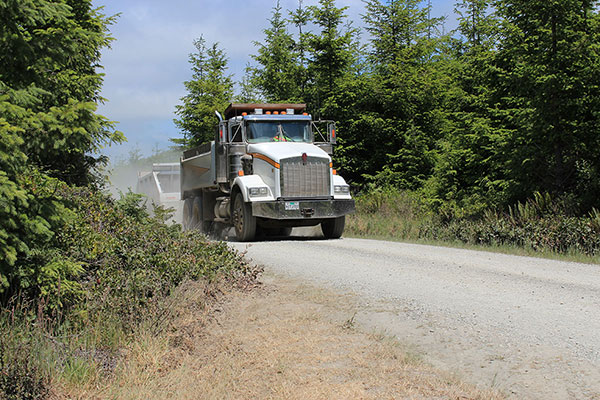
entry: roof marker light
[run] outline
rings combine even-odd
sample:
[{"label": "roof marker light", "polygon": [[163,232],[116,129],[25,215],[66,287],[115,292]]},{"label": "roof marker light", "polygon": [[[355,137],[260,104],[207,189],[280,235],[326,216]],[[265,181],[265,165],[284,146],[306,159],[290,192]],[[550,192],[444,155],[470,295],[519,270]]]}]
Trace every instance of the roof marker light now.
[{"label": "roof marker light", "polygon": [[278,111],[274,111],[273,114],[275,115],[279,115],[279,112]]},{"label": "roof marker light", "polygon": [[271,115],[271,111],[266,111],[266,115]]},{"label": "roof marker light", "polygon": [[247,116],[248,115],[247,112],[243,112],[242,115],[243,116]]},{"label": "roof marker light", "polygon": [[286,113],[287,112],[283,111],[282,110],[281,115],[286,115]]}]

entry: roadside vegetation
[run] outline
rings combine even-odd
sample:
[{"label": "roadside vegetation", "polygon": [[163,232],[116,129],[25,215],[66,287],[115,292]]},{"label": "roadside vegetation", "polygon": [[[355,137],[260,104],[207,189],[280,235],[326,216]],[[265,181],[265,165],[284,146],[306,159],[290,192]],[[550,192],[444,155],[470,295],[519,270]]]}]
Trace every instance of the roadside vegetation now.
[{"label": "roadside vegetation", "polygon": [[103,193],[103,169],[107,161],[99,152],[103,146],[122,142],[125,138],[108,119],[96,113],[103,76],[98,72],[100,51],[112,41],[107,29],[114,20],[93,8],[91,0],[41,0],[33,2],[0,1],[0,164],[0,399],[43,399],[63,387],[100,384],[120,367],[120,352],[140,335],[158,335],[170,320],[168,304],[177,287],[185,281],[205,282],[208,300],[215,285],[254,279],[256,273],[224,244],[208,242],[205,237],[193,232],[183,233],[178,225],[166,225],[169,211],[158,209],[151,218],[144,209],[140,196],[128,193],[118,201]]},{"label": "roadside vegetation", "polygon": [[432,212],[421,195],[415,192],[402,192],[395,190],[378,190],[356,196],[357,212],[347,217],[346,232],[348,236],[432,243],[444,243],[452,245],[483,246],[501,251],[531,255],[564,256],[580,261],[600,263],[600,213],[594,208],[585,216],[576,216],[569,207],[569,202],[554,199],[548,194],[535,193],[534,197],[524,202],[517,203],[502,212],[492,209],[484,210],[481,216],[462,215],[458,216],[454,213]]},{"label": "roadside vegetation", "polygon": [[0,311],[0,397],[9,399],[42,398],[49,393],[50,388],[68,388],[73,386],[100,385],[122,367],[120,354],[140,337],[159,335],[169,324],[172,316],[170,310],[174,290],[185,281],[203,281],[207,290],[198,296],[210,303],[211,292],[221,286],[254,279],[257,271],[247,266],[241,257],[221,242],[209,242],[207,238],[195,232],[181,232],[179,225],[164,224],[169,213],[159,208],[151,218],[141,204],[140,196],[129,193],[117,201],[97,191],[60,185],[54,189],[55,199],[68,206],[68,216],[61,221],[53,246],[44,249],[48,260],[41,268],[16,269],[6,278],[13,284],[5,294],[11,294]]},{"label": "roadside vegetation", "polygon": [[[596,257],[598,245],[597,215],[600,208],[600,88],[596,79],[600,74],[600,13],[597,0],[456,0],[455,7],[458,29],[448,32],[444,18],[437,18],[427,2],[417,0],[363,1],[362,24],[347,18],[348,7],[339,7],[334,0],[318,0],[285,10],[277,0],[265,25],[264,34],[250,60],[237,101],[302,102],[314,117],[336,120],[338,142],[332,159],[336,168],[358,194],[359,212],[349,219],[348,233],[357,235],[515,247],[539,252],[577,253]],[[186,85],[188,92],[176,110],[183,136],[174,142],[191,146],[210,138],[213,132],[203,127],[215,108],[222,111],[230,100],[233,82],[228,74],[225,50],[202,39],[196,42],[197,52],[189,57],[194,73]]]}]

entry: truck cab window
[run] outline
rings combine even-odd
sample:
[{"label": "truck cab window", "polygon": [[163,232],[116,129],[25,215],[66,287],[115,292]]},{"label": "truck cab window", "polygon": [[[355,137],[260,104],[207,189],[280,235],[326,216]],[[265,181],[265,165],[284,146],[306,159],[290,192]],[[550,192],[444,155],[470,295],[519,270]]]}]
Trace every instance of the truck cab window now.
[{"label": "truck cab window", "polygon": [[309,122],[300,121],[268,121],[264,122],[254,121],[249,121],[247,127],[247,137],[249,143],[255,143],[279,141],[305,142],[312,143],[312,135]]}]

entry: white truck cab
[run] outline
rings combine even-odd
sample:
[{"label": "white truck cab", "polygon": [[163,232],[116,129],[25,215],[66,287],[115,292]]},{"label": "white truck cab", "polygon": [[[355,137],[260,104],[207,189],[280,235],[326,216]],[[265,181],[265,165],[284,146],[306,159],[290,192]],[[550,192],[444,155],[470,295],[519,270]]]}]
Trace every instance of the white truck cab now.
[{"label": "white truck cab", "polygon": [[225,111],[225,120],[218,114],[219,122],[215,140],[185,152],[181,160],[181,193],[184,200],[184,226],[189,229],[200,229],[207,232],[214,223],[234,226],[238,240],[245,241],[253,240],[258,233],[285,235],[290,233],[292,227],[321,225],[325,238],[338,238],[342,235],[345,223],[345,215],[354,211],[354,201],[351,197],[349,187],[333,168],[331,156],[335,138],[335,124],[331,121],[312,121],[311,116],[304,112],[305,104],[231,104]]}]

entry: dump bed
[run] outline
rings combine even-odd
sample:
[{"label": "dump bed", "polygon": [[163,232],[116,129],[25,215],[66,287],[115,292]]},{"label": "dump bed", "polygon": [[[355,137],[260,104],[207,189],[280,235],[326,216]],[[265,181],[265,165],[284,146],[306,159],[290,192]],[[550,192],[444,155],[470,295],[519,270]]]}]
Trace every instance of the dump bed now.
[{"label": "dump bed", "polygon": [[205,188],[212,187],[216,187],[216,169],[215,142],[213,141],[184,152],[183,156],[180,163],[181,175],[181,189],[182,197],[186,198],[186,193]]}]

